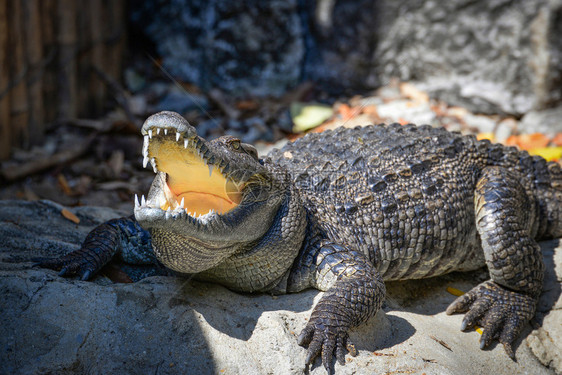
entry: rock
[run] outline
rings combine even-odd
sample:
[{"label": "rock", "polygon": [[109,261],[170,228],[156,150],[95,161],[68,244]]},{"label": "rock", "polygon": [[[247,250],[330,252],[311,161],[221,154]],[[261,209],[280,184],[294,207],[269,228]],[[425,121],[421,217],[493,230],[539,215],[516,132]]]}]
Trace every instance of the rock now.
[{"label": "rock", "polygon": [[[219,286],[177,277],[150,277],[133,284],[113,284],[105,276],[97,276],[91,283],[59,277],[54,271],[31,267],[31,259],[37,257],[54,257],[76,249],[89,230],[104,221],[127,213],[107,208],[87,207],[68,208],[82,220],[78,225],[65,219],[60,212],[63,207],[52,202],[0,201],[0,288],[2,295],[0,302],[0,373],[21,374],[35,373],[88,374],[124,373],[131,374],[159,373],[238,374],[303,374],[306,352],[295,343],[321,293],[313,290],[282,296],[237,294]],[[389,296],[384,308],[365,325],[350,333],[359,351],[357,358],[348,357],[346,366],[334,365],[337,374],[372,373],[480,374],[484,373],[507,374],[519,373],[554,374],[553,370],[539,363],[528,346],[520,340],[516,351],[517,362],[510,361],[499,344],[484,352],[478,349],[479,333],[459,331],[462,315],[446,316],[444,310],[454,298],[445,291],[447,285],[466,291],[486,276],[486,272],[454,274],[426,280],[388,283]],[[527,340],[541,358],[554,358],[559,351],[561,339],[557,317],[551,311],[544,319],[544,326],[531,334]],[[543,295],[540,307],[560,306],[561,248],[551,242],[543,244],[547,263],[547,285],[554,286]],[[316,362],[309,373],[325,374],[323,367]]]},{"label": "rock", "polygon": [[133,10],[132,21],[154,44],[166,70],[176,79],[191,82],[204,89],[219,88],[233,95],[279,95],[304,80],[313,81],[332,93],[367,91],[387,84],[393,79],[417,81],[420,88],[450,104],[466,106],[473,112],[489,114],[503,112],[519,116],[530,110],[544,109],[562,102],[562,8],[562,0],[511,1],[455,0],[444,2],[425,0],[407,2],[363,0],[341,1],[328,0],[316,1],[283,0],[234,2],[223,0],[177,0],[165,2],[153,0],[144,2]]},{"label": "rock", "polygon": [[546,275],[543,293],[539,302],[537,316],[542,322],[542,326],[534,331],[527,337],[526,342],[532,351],[543,364],[552,368],[558,374],[562,373],[562,343],[560,339],[562,336],[562,298],[560,298],[562,286],[562,252],[560,247],[554,248],[555,242],[550,242],[550,245],[544,246],[542,248],[546,266]]},{"label": "rock", "polygon": [[400,122],[405,122],[417,124],[431,124],[435,122],[436,116],[435,112],[430,107],[429,103],[418,103],[408,100],[397,100],[386,103],[377,106],[377,112],[381,119],[387,123]]},{"label": "rock", "polygon": [[540,111],[532,111],[526,114],[521,120],[518,127],[520,132],[528,134],[539,132],[552,137],[558,133],[562,133],[562,106]]},{"label": "rock", "polygon": [[405,3],[388,1],[379,2],[378,19],[378,43],[375,54],[381,81],[386,83],[391,77],[422,82],[421,88],[451,104],[467,106],[472,112],[522,114],[532,109],[540,109],[560,102],[562,95],[562,50],[561,35],[562,0],[542,0],[529,2],[495,1],[472,1],[458,0],[443,2],[425,0]]},{"label": "rock", "polygon": [[468,128],[474,129],[476,133],[493,133],[496,127],[497,121],[494,119],[487,116],[479,115],[475,115],[471,113],[466,113],[468,114],[462,118]]},{"label": "rock", "polygon": [[207,98],[202,95],[188,92],[184,89],[173,85],[168,92],[156,105],[153,109],[153,112],[166,111],[172,111],[180,113],[186,113],[187,111],[194,110],[206,113],[209,104]]},{"label": "rock", "polygon": [[170,2],[152,1],[144,2],[133,10],[131,18],[133,22],[153,41],[159,54],[162,58],[164,68],[176,79],[193,83],[203,89],[218,88],[237,96],[252,95],[279,95],[298,83],[304,54],[303,32],[297,11],[297,0],[282,0],[264,1],[254,0],[241,2],[221,0],[175,0]]}]

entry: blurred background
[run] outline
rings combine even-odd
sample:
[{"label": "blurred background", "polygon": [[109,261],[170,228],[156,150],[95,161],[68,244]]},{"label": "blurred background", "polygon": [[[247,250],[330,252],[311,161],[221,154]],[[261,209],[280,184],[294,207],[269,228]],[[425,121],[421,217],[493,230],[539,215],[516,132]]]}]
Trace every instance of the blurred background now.
[{"label": "blurred background", "polygon": [[66,205],[106,205],[131,210],[133,193],[146,193],[153,176],[152,170],[142,170],[140,125],[149,114],[166,109],[182,113],[206,139],[229,133],[257,146],[262,153],[311,131],[384,122],[414,123],[440,126],[526,149],[550,160],[559,160],[562,154],[562,0],[455,0],[443,1],[421,0],[267,0],[151,0],[147,1],[123,0],[2,0],[0,10],[0,199],[50,199]]}]

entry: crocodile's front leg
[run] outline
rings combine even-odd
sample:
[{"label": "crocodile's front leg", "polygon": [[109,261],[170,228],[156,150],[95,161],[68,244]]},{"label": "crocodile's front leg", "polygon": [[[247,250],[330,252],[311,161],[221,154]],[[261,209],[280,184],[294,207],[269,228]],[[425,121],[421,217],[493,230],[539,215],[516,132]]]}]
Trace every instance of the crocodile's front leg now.
[{"label": "crocodile's front leg", "polygon": [[156,259],[152,251],[151,238],[149,232],[141,228],[133,216],[109,220],[93,229],[87,236],[79,249],[59,258],[39,262],[38,266],[61,271],[58,275],[77,275],[83,280],[87,280],[95,274],[116,255],[120,255],[125,262],[132,264],[156,264]]},{"label": "crocodile's front leg", "polygon": [[486,348],[496,338],[502,343],[507,354],[514,360],[515,356],[512,346],[525,324],[533,317],[542,287],[544,268],[539,246],[533,238],[536,232],[536,206],[517,178],[506,170],[498,167],[488,167],[483,173],[476,188],[475,203],[476,223],[481,239],[487,265],[490,272],[491,280],[484,282],[456,300],[447,308],[447,313],[466,312],[462,325],[463,330],[471,328],[477,324],[482,326],[484,330],[480,340],[481,348]]},{"label": "crocodile's front leg", "polygon": [[299,336],[298,341],[299,345],[309,347],[306,362],[307,366],[321,353],[322,362],[327,371],[331,373],[330,366],[334,353],[340,365],[345,363],[344,357],[347,349],[352,356],[356,355],[355,349],[348,337],[348,330],[365,322],[376,313],[384,301],[386,290],[382,279],[378,272],[363,254],[330,242],[322,242],[318,247],[314,246],[303,252],[295,264],[289,280],[288,291],[297,291],[311,286],[326,292],[314,309],[308,323]]}]

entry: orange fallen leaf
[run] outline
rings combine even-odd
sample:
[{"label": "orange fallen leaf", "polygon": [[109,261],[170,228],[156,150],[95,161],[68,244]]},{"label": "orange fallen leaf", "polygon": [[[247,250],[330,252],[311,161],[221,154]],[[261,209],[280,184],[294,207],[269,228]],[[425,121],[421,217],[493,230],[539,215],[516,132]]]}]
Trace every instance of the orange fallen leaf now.
[{"label": "orange fallen leaf", "polygon": [[241,100],[236,103],[236,108],[240,110],[255,110],[259,107],[259,103],[257,101],[253,100]]},{"label": "orange fallen leaf", "polygon": [[556,146],[562,146],[562,133],[557,133],[552,140],[552,143]]},{"label": "orange fallen leaf", "polygon": [[364,107],[363,108],[362,112],[366,114],[378,117],[378,113],[377,106],[373,104],[374,105],[368,105]]},{"label": "orange fallen leaf", "polygon": [[354,111],[349,105],[344,103],[344,104],[339,105],[337,109],[338,112],[341,116],[344,121],[347,120],[351,119],[358,111]]},{"label": "orange fallen leaf", "polygon": [[62,216],[71,221],[77,224],[81,223],[80,222],[80,219],[75,215],[73,213],[66,209],[62,209],[61,212]]},{"label": "orange fallen leaf", "polygon": [[57,177],[58,182],[61,188],[66,195],[72,195],[72,190],[69,185],[68,182],[63,174],[59,174]]},{"label": "orange fallen leaf", "polygon": [[548,137],[541,133],[535,133],[531,134],[525,134],[517,136],[513,135],[507,138],[505,142],[506,145],[514,145],[519,147],[522,149],[527,150],[545,147],[549,144],[550,141]]}]

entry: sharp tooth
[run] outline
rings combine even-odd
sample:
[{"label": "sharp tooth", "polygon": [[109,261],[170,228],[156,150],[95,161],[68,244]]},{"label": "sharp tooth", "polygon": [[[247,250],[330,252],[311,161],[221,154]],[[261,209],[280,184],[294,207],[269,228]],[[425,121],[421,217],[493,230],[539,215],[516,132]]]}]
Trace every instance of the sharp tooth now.
[{"label": "sharp tooth", "polygon": [[186,138],[184,141],[184,148],[187,148],[188,146],[189,142]]},{"label": "sharp tooth", "polygon": [[143,168],[147,168],[146,167],[148,163],[149,159],[147,155],[145,155],[143,159]]},{"label": "sharp tooth", "polygon": [[149,142],[149,138],[147,134],[146,136],[145,134],[144,139],[142,152],[143,156],[149,155],[148,154]]},{"label": "sharp tooth", "polygon": [[141,200],[141,205],[144,206],[146,205],[146,200],[144,195],[142,195]]},{"label": "sharp tooth", "polygon": [[183,196],[180,203],[180,207],[183,208],[184,208],[184,198]]},{"label": "sharp tooth", "polygon": [[160,133],[160,130],[162,129],[158,128],[157,129],[157,135],[161,134]]},{"label": "sharp tooth", "polygon": [[164,130],[164,134],[167,135],[168,134],[168,130],[166,127]]},{"label": "sharp tooth", "polygon": [[208,165],[209,171],[209,177],[211,177],[213,168],[213,165],[211,164]]},{"label": "sharp tooth", "polygon": [[139,198],[138,200],[138,196],[139,195],[135,194],[135,208],[139,208],[140,207]]},{"label": "sharp tooth", "polygon": [[152,129],[150,129],[149,131],[148,129],[148,133],[150,140],[152,137],[152,132],[153,134]]},{"label": "sharp tooth", "polygon": [[180,137],[180,133],[178,132],[176,132],[176,141],[179,141]]},{"label": "sharp tooth", "polygon": [[152,158],[151,160],[151,164],[153,168],[154,173],[157,173],[158,171],[156,165],[155,158]]}]

